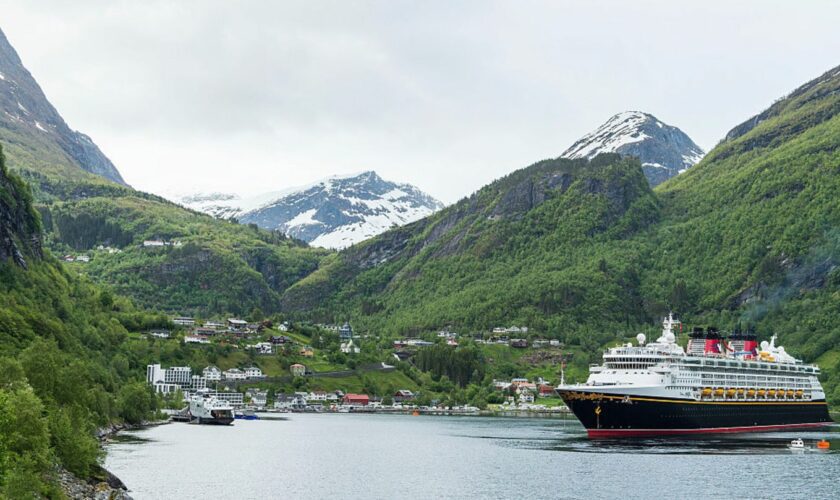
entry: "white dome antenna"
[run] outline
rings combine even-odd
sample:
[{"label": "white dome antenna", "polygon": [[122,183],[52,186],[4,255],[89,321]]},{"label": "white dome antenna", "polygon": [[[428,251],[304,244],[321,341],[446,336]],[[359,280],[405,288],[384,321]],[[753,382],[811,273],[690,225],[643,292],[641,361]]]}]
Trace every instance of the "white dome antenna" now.
[{"label": "white dome antenna", "polygon": [[639,345],[641,346],[645,345],[646,339],[646,337],[644,333],[639,333],[636,337],[636,339]]}]

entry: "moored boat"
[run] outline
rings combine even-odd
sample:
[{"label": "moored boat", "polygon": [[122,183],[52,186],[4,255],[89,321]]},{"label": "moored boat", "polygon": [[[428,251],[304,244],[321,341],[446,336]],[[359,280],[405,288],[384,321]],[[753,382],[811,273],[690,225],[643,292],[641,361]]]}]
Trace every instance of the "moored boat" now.
[{"label": "moored boat", "polygon": [[190,423],[218,425],[229,425],[234,421],[233,408],[228,402],[219,399],[212,395],[206,390],[200,390],[191,396],[189,403],[189,409]]},{"label": "moored boat", "polygon": [[557,386],[556,390],[586,429],[589,437],[623,437],[751,432],[823,427],[832,424],[824,392],[818,378],[819,368],[796,359],[775,343],[775,337],[758,345],[754,334],[734,334],[729,342],[714,328],[693,330],[686,349],[677,344],[673,328],[678,324],[670,314],[664,321],[662,335],[654,342],[646,343],[643,333],[637,337],[638,345],[628,344],[608,349],[603,356],[603,364],[591,366],[586,383]]}]

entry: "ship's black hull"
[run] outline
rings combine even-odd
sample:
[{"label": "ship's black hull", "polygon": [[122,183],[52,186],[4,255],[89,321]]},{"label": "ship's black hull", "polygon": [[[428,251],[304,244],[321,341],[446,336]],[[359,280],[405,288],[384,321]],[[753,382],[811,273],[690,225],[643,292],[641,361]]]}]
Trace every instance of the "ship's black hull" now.
[{"label": "ship's black hull", "polygon": [[206,425],[231,425],[235,419],[232,417],[216,417],[210,418],[198,417],[197,420],[199,424]]},{"label": "ship's black hull", "polygon": [[771,431],[825,426],[832,423],[826,401],[703,401],[608,395],[592,392],[557,390],[559,394],[587,430],[590,437],[634,437]]}]

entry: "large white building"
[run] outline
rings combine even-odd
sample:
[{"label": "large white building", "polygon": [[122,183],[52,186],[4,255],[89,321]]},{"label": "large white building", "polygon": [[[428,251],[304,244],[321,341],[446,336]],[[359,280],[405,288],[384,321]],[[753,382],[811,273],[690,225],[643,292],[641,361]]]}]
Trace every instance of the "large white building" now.
[{"label": "large white building", "polygon": [[203,387],[207,384],[202,377],[192,375],[191,368],[183,366],[179,367],[172,367],[164,369],[160,364],[151,364],[147,366],[147,383],[153,386],[156,392],[166,394],[172,393],[180,389],[185,390]]}]

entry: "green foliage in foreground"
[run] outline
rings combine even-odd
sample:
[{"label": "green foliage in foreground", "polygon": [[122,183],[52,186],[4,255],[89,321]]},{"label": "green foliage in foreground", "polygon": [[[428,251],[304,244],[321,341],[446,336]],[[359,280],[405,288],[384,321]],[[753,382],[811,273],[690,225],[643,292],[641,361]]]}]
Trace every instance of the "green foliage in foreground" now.
[{"label": "green foliage in foreground", "polygon": [[[68,272],[48,254],[42,257],[38,249],[39,221],[21,184],[3,168],[0,151],[0,197],[5,202],[0,211],[7,211],[11,200],[28,218],[23,225],[30,234],[12,234],[19,252],[26,262],[26,269],[9,259],[0,263],[0,414],[0,493],[13,499],[37,496],[56,496],[53,463],[59,463],[75,474],[85,478],[95,471],[101,453],[93,430],[116,421],[148,418],[155,409],[156,399],[151,396],[130,407],[118,404],[133,375],[143,373],[123,352],[128,326],[162,326],[168,324],[167,318],[136,310],[126,299],[117,297]],[[19,232],[18,224],[0,228]],[[0,217],[3,224],[8,218]]]}]

